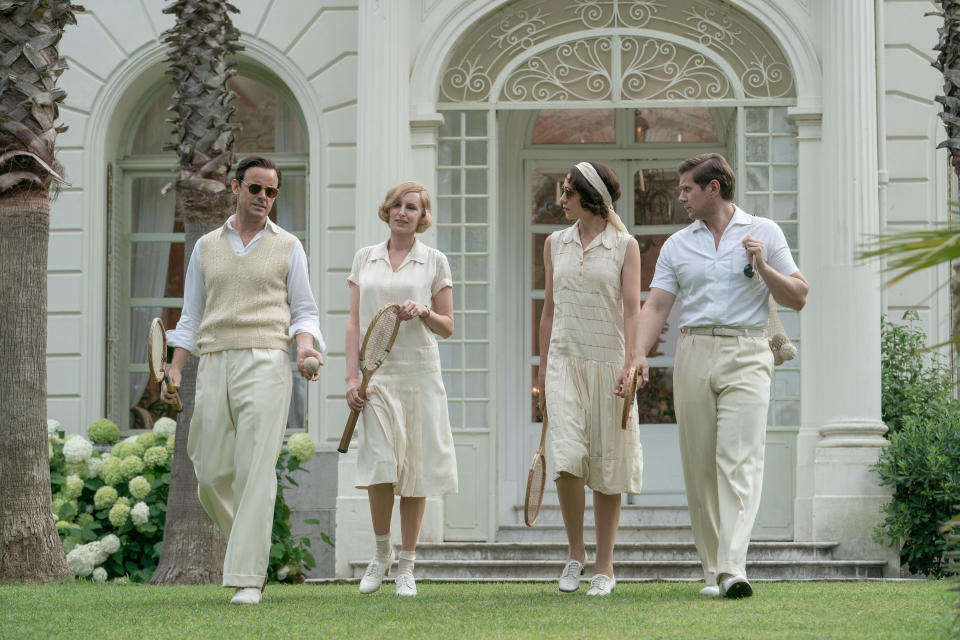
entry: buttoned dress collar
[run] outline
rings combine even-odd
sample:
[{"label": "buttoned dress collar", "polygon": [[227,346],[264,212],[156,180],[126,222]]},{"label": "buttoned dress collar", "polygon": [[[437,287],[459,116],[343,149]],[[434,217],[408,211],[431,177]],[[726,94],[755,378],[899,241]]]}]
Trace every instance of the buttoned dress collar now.
[{"label": "buttoned dress collar", "polygon": [[[396,270],[400,271],[404,266],[410,262],[416,262],[422,264],[427,263],[427,248],[419,239],[415,239],[414,244]],[[384,242],[374,246],[369,255],[368,262],[374,262],[378,260],[382,260],[392,269],[388,248],[386,239]]]}]

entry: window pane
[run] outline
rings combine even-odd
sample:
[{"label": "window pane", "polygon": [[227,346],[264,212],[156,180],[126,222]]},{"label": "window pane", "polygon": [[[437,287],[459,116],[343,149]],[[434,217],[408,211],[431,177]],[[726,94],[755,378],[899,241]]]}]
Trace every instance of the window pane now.
[{"label": "window pane", "polygon": [[488,317],[485,313],[483,314],[468,314],[463,317],[462,326],[462,335],[469,340],[483,340],[487,339],[488,333],[487,329]]},{"label": "window pane", "polygon": [[441,224],[461,223],[461,200],[458,198],[454,199],[446,198],[439,198],[437,205],[437,222]]},{"label": "window pane", "polygon": [[243,127],[237,134],[235,146],[238,155],[259,152],[283,152],[306,153],[305,137],[299,120],[285,100],[279,97],[276,91],[261,82],[238,75],[228,81],[228,87],[238,95],[232,104],[237,108],[233,118],[234,122],[242,123]]},{"label": "window pane", "polygon": [[130,297],[142,298],[183,297],[184,259],[184,243],[154,242],[137,242],[132,245],[131,260]]},{"label": "window pane", "polygon": [[465,113],[465,136],[486,136],[487,120],[487,111],[469,111]]},{"label": "window pane", "polygon": [[[132,142],[131,152],[135,155],[162,154],[164,145],[177,143],[173,125],[165,120],[174,114],[168,110],[172,100],[173,89],[172,84],[149,106],[138,126]],[[171,180],[175,177],[172,173]]]},{"label": "window pane", "polygon": [[548,234],[533,234],[532,259],[532,288],[535,290],[543,290],[545,286],[544,255],[544,246]]},{"label": "window pane", "polygon": [[488,374],[484,372],[481,373],[469,372],[464,374],[464,396],[468,398],[486,398],[488,394],[487,391],[487,384]]},{"label": "window pane", "polygon": [[572,110],[541,110],[534,124],[531,140],[532,144],[606,143],[615,143],[615,111],[610,109],[574,109]]},{"label": "window pane", "polygon": [[487,222],[487,198],[465,198],[465,222],[472,223],[482,224]]},{"label": "window pane", "polygon": [[538,378],[539,366],[535,365],[531,367],[532,376],[531,377],[532,382],[531,391],[531,421],[537,423],[542,423],[543,418],[540,406],[541,392],[538,386]]},{"label": "window pane", "polygon": [[284,229],[293,233],[306,233],[306,176],[298,175],[284,176],[281,191],[275,201],[274,212],[277,224]]},{"label": "window pane", "polygon": [[567,174],[567,169],[543,168],[538,168],[533,170],[531,178],[532,200],[532,223],[537,224],[568,224],[559,202],[563,182]]},{"label": "window pane", "polygon": [[165,185],[175,180],[175,173],[168,177],[154,177],[136,178],[132,180],[131,189],[131,230],[135,233],[168,233],[176,231],[183,232],[182,225],[175,229],[175,196],[172,190],[161,196],[161,191]]},{"label": "window pane", "polygon": [[651,108],[647,109],[635,109],[634,114],[634,142],[717,142],[718,138],[711,111],[707,108]]},{"label": "window pane", "polygon": [[669,236],[668,234],[660,234],[656,235],[641,235],[636,237],[639,247],[641,258],[641,291],[648,291],[655,273],[655,269],[661,248]]},{"label": "window pane", "polygon": [[460,166],[460,145],[459,141],[440,141],[438,144],[438,165],[443,166]]},{"label": "window pane", "polygon": [[690,218],[678,201],[679,191],[678,183],[679,177],[675,169],[644,169],[634,173],[635,198],[634,209],[634,222],[638,225],[689,224]]},{"label": "window pane", "polygon": [[539,358],[540,352],[540,321],[543,311],[544,303],[544,299],[533,299],[532,304],[531,332],[532,338],[532,355]]}]

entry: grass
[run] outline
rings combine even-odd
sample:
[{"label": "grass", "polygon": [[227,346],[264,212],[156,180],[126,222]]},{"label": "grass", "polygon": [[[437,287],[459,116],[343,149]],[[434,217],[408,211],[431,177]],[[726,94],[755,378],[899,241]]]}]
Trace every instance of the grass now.
[{"label": "grass", "polygon": [[360,597],[355,584],[270,585],[260,607],[229,606],[229,590],[214,586],[155,587],[129,584],[109,585],[81,582],[42,586],[0,586],[0,638],[68,638],[72,639],[255,638],[452,638],[460,640],[479,638],[708,638],[712,640],[760,638],[841,638],[956,638],[953,582],[893,582],[801,582],[756,584],[754,598],[736,601],[700,598],[698,583],[621,583],[608,599],[586,598],[584,588],[574,595],[559,595],[554,585],[546,583],[478,584],[420,583],[417,599],[398,599],[390,582],[377,594]]}]

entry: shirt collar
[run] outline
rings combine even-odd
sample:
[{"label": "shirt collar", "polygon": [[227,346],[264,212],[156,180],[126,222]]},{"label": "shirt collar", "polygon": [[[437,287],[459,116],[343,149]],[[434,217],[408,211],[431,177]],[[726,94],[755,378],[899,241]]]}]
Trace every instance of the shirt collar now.
[{"label": "shirt collar", "polygon": [[[608,221],[603,230],[599,235],[600,241],[604,247],[611,249],[616,247],[617,241],[617,230]],[[580,220],[577,220],[560,239],[564,243],[574,242],[581,245],[579,229]]]},{"label": "shirt collar", "polygon": [[[222,226],[220,235],[222,236],[229,231],[239,233],[232,224],[233,215],[230,215]],[[270,230],[275,234],[279,233],[279,227],[271,220],[267,218],[265,228]]]},{"label": "shirt collar", "polygon": [[[402,268],[407,262],[412,261],[424,264],[427,260],[427,248],[419,239],[415,239],[414,244],[399,267]],[[374,246],[369,255],[368,262],[374,262],[378,260],[384,260],[389,266],[390,262],[389,253],[387,245],[388,240]]]},{"label": "shirt collar", "polygon": [[[749,225],[753,224],[754,217],[744,211],[734,203],[734,213],[728,225]],[[699,231],[701,230],[710,231],[702,219],[699,219],[694,222],[694,231]]]}]

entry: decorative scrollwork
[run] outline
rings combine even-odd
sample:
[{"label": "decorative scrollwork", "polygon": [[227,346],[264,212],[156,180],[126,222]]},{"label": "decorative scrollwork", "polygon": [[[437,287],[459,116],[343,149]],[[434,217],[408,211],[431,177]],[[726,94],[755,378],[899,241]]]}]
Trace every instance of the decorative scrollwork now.
[{"label": "decorative scrollwork", "polygon": [[688,25],[698,34],[700,43],[705,46],[712,46],[723,45],[731,48],[743,44],[741,31],[734,29],[735,22],[728,16],[719,16],[717,11],[705,7],[699,11],[694,7],[686,12]]},{"label": "decorative scrollwork", "polygon": [[[522,49],[528,49],[538,42],[537,34],[545,24],[545,21],[539,9],[532,15],[522,10],[508,13],[498,24],[499,34],[493,35],[493,40],[497,49],[507,49],[518,45]],[[514,24],[513,17],[516,17],[519,21]]]},{"label": "decorative scrollwork", "polygon": [[[455,67],[449,67],[445,73],[442,85],[444,97],[449,100],[483,99],[488,95],[491,82],[483,66],[476,61],[465,60]],[[449,88],[457,91],[459,95],[451,95]]]},{"label": "decorative scrollwork", "polygon": [[623,38],[620,49],[630,56],[629,62],[623,66],[621,84],[624,97],[631,99],[694,99],[731,97],[731,87],[723,71],[701,54],[677,47],[674,43],[656,40],[639,40],[631,38]]},{"label": "decorative scrollwork", "polygon": [[[638,27],[642,27],[647,26],[653,16],[659,9],[664,8],[663,4],[657,0],[632,0],[632,1],[627,11],[627,15],[629,19],[629,26]],[[621,19],[626,25],[628,23],[621,14]]]},{"label": "decorative scrollwork", "polygon": [[504,87],[504,98],[511,101],[534,101],[601,100],[610,98],[611,89],[610,62],[611,38],[599,38],[592,40],[580,40],[560,45],[529,59],[511,74]]},{"label": "decorative scrollwork", "polygon": [[754,54],[754,58],[740,77],[746,95],[750,97],[780,97],[788,95],[793,86],[793,81],[791,71],[785,63],[774,61],[767,57]]}]

